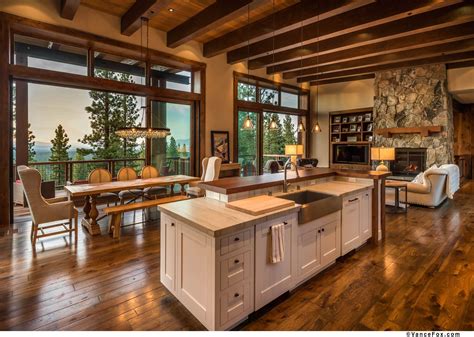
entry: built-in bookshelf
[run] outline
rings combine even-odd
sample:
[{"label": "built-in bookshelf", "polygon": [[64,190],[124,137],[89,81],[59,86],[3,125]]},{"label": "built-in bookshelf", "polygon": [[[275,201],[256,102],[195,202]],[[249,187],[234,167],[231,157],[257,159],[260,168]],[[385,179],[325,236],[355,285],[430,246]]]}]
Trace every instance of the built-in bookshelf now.
[{"label": "built-in bookshelf", "polygon": [[[373,108],[358,109],[342,111],[330,112],[330,149],[331,167],[344,168],[367,168],[370,164],[370,149],[373,139]],[[359,163],[340,163],[340,149],[342,144],[354,146],[346,148],[361,152],[358,157],[362,157]],[[339,151],[339,157],[336,156]]]}]

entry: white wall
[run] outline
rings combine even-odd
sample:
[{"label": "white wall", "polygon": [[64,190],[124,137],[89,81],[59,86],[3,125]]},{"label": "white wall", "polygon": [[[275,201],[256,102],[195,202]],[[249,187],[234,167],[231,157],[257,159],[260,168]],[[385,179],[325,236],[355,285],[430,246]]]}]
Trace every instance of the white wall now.
[{"label": "white wall", "polygon": [[450,69],[447,71],[448,81],[448,91],[460,102],[466,104],[474,104],[474,67],[467,67],[465,68]]},{"label": "white wall", "polygon": [[[230,131],[231,151],[233,150],[233,131],[233,71],[247,72],[246,62],[233,65],[228,65],[226,61],[226,55],[222,54],[211,58],[203,58],[202,53],[202,45],[192,41],[174,49],[166,47],[166,33],[150,27],[150,36],[149,47],[155,49],[193,60],[202,62],[207,64],[206,90],[206,153],[210,155],[210,130]],[[120,34],[120,17],[111,15],[91,9],[81,5],[73,21],[61,18],[58,13],[58,0],[0,0],[0,11],[44,22],[76,29],[139,45],[141,40],[139,31],[130,37]],[[251,71],[250,74],[271,79],[273,77],[266,75],[264,68],[257,71]],[[295,84],[295,81],[285,81],[286,83]],[[279,76],[274,80],[282,82]]]},{"label": "white wall", "polygon": [[[373,107],[374,97],[374,79],[363,80],[322,85],[318,87],[311,87],[311,109],[313,116],[313,120],[316,120],[316,113],[317,113],[322,132],[312,137],[312,150],[311,157],[317,158],[319,161],[318,167],[329,167],[329,112],[369,107]],[[317,98],[319,96],[319,105]]]}]

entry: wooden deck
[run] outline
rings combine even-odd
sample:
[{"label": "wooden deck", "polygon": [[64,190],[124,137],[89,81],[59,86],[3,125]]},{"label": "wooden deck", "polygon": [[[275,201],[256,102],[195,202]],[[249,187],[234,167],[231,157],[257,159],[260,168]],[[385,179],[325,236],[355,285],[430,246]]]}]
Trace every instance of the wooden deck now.
[{"label": "wooden deck", "polygon": [[[435,329],[474,330],[474,182],[468,182],[453,201],[449,200],[436,210],[411,206],[407,214],[387,215],[387,238],[384,244],[377,247],[366,245],[288,295],[256,313],[237,329],[250,330],[385,330],[430,330]],[[78,247],[69,246],[69,239],[51,238],[37,245],[37,255],[33,255],[29,238],[30,222],[19,221],[14,226],[13,234],[0,237],[0,329],[25,330],[200,330],[202,326],[159,282],[159,226],[156,222],[123,228],[121,240],[117,241],[106,235],[92,237],[80,230]],[[106,220],[101,222],[102,231],[106,233]],[[137,212],[136,222],[140,221],[141,213]],[[134,221],[129,214],[127,221]]]}]

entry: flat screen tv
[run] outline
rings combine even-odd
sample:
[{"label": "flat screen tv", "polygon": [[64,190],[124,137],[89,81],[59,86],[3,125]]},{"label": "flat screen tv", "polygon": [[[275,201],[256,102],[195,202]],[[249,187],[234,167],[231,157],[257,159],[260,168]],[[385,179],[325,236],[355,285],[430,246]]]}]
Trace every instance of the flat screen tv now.
[{"label": "flat screen tv", "polygon": [[369,146],[359,145],[333,144],[333,163],[342,164],[350,164],[369,165]]}]

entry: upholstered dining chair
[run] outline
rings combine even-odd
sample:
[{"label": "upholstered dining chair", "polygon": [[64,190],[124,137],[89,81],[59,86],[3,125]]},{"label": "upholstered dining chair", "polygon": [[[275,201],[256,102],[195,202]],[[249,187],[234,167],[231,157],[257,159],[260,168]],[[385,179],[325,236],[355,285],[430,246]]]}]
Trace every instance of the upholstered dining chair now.
[{"label": "upholstered dining chair", "polygon": [[[157,197],[158,195],[162,195],[167,193],[167,188],[165,187],[158,186],[154,187],[145,188],[144,193],[146,198],[153,199]],[[149,165],[142,167],[141,173],[140,175],[142,179],[145,179],[156,178],[160,176],[159,171],[153,166]]]},{"label": "upholstered dining chair", "polygon": [[[118,194],[121,204],[125,204],[125,200],[129,200],[129,203],[135,201],[139,198],[144,196],[144,191],[141,189],[131,189],[126,191],[122,191]],[[117,181],[126,181],[138,179],[137,174],[133,168],[127,167],[123,167],[118,171],[117,176]]]},{"label": "upholstered dining chair", "polygon": [[220,170],[222,162],[222,159],[218,157],[212,157],[208,158],[204,158],[202,164],[202,169],[203,173],[200,181],[194,182],[190,184],[186,194],[190,197],[202,197],[205,195],[205,191],[199,187],[198,188],[199,183],[206,182],[214,181],[219,179]]},{"label": "upholstered dining chair", "polygon": [[[74,238],[77,245],[78,231],[78,212],[74,205],[73,201],[50,202],[41,195],[41,183],[42,179],[38,170],[24,166],[19,166],[17,169],[19,176],[24,188],[24,192],[27,200],[29,209],[32,216],[31,240],[34,247],[38,238],[68,233],[70,236],[74,232]],[[62,230],[46,233],[43,231],[46,229],[51,229],[57,227],[62,227]]]},{"label": "upholstered dining chair", "polygon": [[[96,168],[89,173],[88,179],[88,183],[103,183],[112,182],[112,174],[108,170],[101,168]],[[112,201],[116,205],[118,204],[119,198],[117,194],[111,192],[101,193],[98,197],[97,195],[96,201],[100,204],[107,204],[108,207]]]}]

